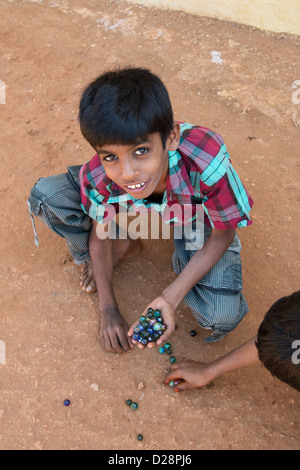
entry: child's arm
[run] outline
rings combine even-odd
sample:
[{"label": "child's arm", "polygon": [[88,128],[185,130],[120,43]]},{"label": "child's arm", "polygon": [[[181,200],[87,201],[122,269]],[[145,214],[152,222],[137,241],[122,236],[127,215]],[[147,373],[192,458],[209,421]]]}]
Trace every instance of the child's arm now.
[{"label": "child's arm", "polygon": [[212,269],[233,242],[235,235],[235,230],[220,230],[212,229],[212,233],[208,240],[204,244],[202,248],[194,255],[174,282],[173,282],[163,291],[163,297],[173,306],[174,312],[187,293]]},{"label": "child's arm", "polygon": [[183,362],[172,365],[170,373],[166,377],[164,382],[167,386],[171,380],[180,379],[184,381],[175,386],[175,391],[179,391],[194,388],[198,388],[207,385],[212,381],[228,372],[259,362],[258,352],[255,344],[256,336],[244,344],[240,346],[226,355],[209,364],[192,361]]},{"label": "child's arm", "polygon": [[113,289],[113,271],[112,248],[112,240],[108,238],[104,240],[99,239],[96,232],[97,223],[93,221],[92,227],[89,240],[89,247],[92,263],[95,282],[97,287],[99,302],[99,308],[102,315],[101,321],[100,334],[103,347],[110,351],[120,353],[124,351],[128,351],[132,346],[128,336],[128,331],[129,327],[121,315],[115,297]]},{"label": "child's arm", "polygon": [[[175,330],[175,310],[186,295],[194,286],[198,282],[207,274],[218,261],[233,242],[235,235],[235,230],[220,230],[212,229],[212,234],[202,247],[191,259],[180,274],[164,291],[161,296],[157,298],[146,307],[145,311],[150,307],[161,310],[163,315],[164,321],[167,327],[165,332],[156,343],[158,345],[167,340]],[[130,327],[129,335],[132,335],[135,326],[137,322]],[[148,347],[152,347],[156,345],[149,342]],[[140,343],[139,348],[143,347]]]}]

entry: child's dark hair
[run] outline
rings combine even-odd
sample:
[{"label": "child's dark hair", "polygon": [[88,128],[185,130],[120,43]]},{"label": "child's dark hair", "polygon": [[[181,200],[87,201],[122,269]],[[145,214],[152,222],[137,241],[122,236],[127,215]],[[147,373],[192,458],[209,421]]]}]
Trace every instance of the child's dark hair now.
[{"label": "child's dark hair", "polygon": [[275,302],[266,314],[264,319],[259,328],[258,332],[256,345],[258,349],[259,358],[272,375],[296,389],[300,392],[300,367],[299,360],[294,361],[292,357],[294,352],[300,360],[300,356],[295,349],[300,339],[300,290],[289,296],[284,297]]},{"label": "child's dark hair", "polygon": [[105,144],[121,144],[125,145],[134,144],[139,139],[144,140],[150,134],[160,132],[163,148],[169,135],[173,128],[173,113],[167,89],[158,76],[152,74],[148,69],[128,67],[104,73],[92,82],[84,91],[80,102],[79,113],[79,118],[81,130],[84,137],[94,148],[101,147]]}]

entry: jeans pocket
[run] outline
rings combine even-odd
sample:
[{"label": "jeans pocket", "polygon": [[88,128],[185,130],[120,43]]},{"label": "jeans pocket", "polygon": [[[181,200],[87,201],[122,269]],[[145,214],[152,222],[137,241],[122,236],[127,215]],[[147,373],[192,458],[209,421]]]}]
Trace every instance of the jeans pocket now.
[{"label": "jeans pocket", "polygon": [[238,292],[242,290],[242,268],[240,255],[231,251],[227,250],[224,254],[216,264],[199,282],[199,284],[208,287],[218,290],[230,292]]},{"label": "jeans pocket", "polygon": [[242,268],[240,255],[229,251],[229,258],[228,263],[224,271],[222,285],[221,289],[225,289],[228,291],[232,291],[236,292],[241,291],[243,286],[242,277]]}]

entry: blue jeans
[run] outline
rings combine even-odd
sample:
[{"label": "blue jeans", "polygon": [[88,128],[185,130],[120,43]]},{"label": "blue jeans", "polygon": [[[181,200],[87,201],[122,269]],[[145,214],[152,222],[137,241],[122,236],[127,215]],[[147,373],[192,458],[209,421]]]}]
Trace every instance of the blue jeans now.
[{"label": "blue jeans", "polygon": [[[240,254],[241,248],[241,244],[237,234],[233,242],[224,254],[208,273],[193,287],[185,297],[184,301],[192,311],[200,326],[204,328],[213,330],[215,340],[220,339],[237,326],[248,312],[248,306],[245,298],[242,292],[242,270]],[[179,275],[197,250],[185,250],[186,240],[183,234],[183,239],[174,239],[175,250],[173,257],[173,269],[175,273]],[[204,240],[207,240],[211,233],[211,228],[205,227],[204,234]]]},{"label": "blue jeans", "polygon": [[[83,264],[90,261],[89,246],[89,235],[92,224],[90,217],[86,215],[82,209],[81,204],[79,177],[79,171],[81,166],[68,167],[68,173],[51,176],[44,178],[40,178],[31,190],[28,202],[29,209],[34,227],[33,215],[40,219],[55,233],[66,240],[69,251],[77,265]],[[38,238],[35,230],[36,245],[38,243]]]}]

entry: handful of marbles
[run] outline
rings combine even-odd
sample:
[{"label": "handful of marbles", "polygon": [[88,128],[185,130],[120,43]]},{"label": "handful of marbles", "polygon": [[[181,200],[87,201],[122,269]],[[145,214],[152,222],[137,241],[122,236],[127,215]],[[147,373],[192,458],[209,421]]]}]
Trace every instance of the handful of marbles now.
[{"label": "handful of marbles", "polygon": [[147,312],[139,318],[139,324],[134,328],[134,332],[132,335],[132,339],[140,343],[145,346],[149,343],[156,342],[166,329],[166,325],[163,323],[163,319],[160,310],[156,309],[148,308]]}]

